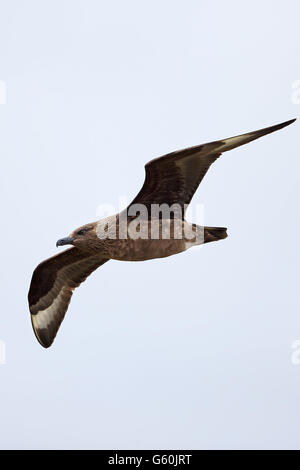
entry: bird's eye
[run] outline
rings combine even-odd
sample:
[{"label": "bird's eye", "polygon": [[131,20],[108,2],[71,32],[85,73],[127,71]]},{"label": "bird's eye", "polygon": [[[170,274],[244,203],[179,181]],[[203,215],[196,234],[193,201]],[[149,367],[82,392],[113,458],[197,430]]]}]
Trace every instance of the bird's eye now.
[{"label": "bird's eye", "polygon": [[80,236],[85,234],[87,231],[87,229],[82,229],[78,231],[77,234],[77,235],[81,235]]}]

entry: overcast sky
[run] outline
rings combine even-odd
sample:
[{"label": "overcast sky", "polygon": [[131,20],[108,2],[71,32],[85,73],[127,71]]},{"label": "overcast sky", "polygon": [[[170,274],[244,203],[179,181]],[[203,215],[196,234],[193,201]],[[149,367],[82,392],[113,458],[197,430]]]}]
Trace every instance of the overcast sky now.
[{"label": "overcast sky", "polygon": [[161,260],[136,263],[111,261],[98,270],[76,292],[53,347],[45,351],[37,342],[32,331],[26,298],[33,270],[39,262],[59,252],[54,242],[82,224],[96,219],[100,204],[118,205],[120,198],[131,200],[143,184],[145,162],[167,152],[275,124],[300,115],[300,6],[298,1],[180,1],[0,1],[0,62],[1,250],[0,397],[0,447],[6,449],[136,449],[299,448],[300,345],[299,288],[299,196],[300,190],[299,123],[222,156],[211,168],[193,200],[192,210],[203,203],[205,224],[228,227],[228,239]]}]

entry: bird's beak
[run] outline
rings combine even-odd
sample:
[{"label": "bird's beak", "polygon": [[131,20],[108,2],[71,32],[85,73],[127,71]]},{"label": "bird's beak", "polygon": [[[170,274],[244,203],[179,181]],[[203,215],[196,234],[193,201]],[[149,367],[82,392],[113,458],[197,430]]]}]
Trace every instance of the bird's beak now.
[{"label": "bird's beak", "polygon": [[73,244],[74,238],[68,237],[64,237],[66,238],[59,239],[56,243],[56,247],[70,244]]}]

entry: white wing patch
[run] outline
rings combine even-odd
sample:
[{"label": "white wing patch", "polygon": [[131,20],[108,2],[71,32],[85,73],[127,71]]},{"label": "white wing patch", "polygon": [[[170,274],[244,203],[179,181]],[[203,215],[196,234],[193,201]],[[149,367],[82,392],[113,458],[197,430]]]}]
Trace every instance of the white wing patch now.
[{"label": "white wing patch", "polygon": [[35,329],[46,329],[56,317],[59,305],[62,299],[63,293],[63,289],[59,294],[54,300],[52,304],[47,308],[43,310],[41,310],[37,313],[33,315],[32,314],[32,319],[33,325]]},{"label": "white wing patch", "polygon": [[[219,150],[223,152],[224,151],[237,147],[248,141],[251,134],[246,134],[238,136],[229,138],[224,140],[222,144],[215,150],[219,151]],[[254,134],[256,133],[252,133],[254,138]]]}]

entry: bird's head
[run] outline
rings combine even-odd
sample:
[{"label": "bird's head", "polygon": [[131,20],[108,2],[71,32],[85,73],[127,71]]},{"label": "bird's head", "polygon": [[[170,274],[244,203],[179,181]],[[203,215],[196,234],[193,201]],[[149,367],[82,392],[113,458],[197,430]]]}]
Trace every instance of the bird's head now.
[{"label": "bird's head", "polygon": [[72,245],[82,250],[93,251],[93,249],[97,243],[98,239],[96,232],[96,223],[90,223],[80,227],[76,229],[68,236],[58,240],[55,246]]}]

